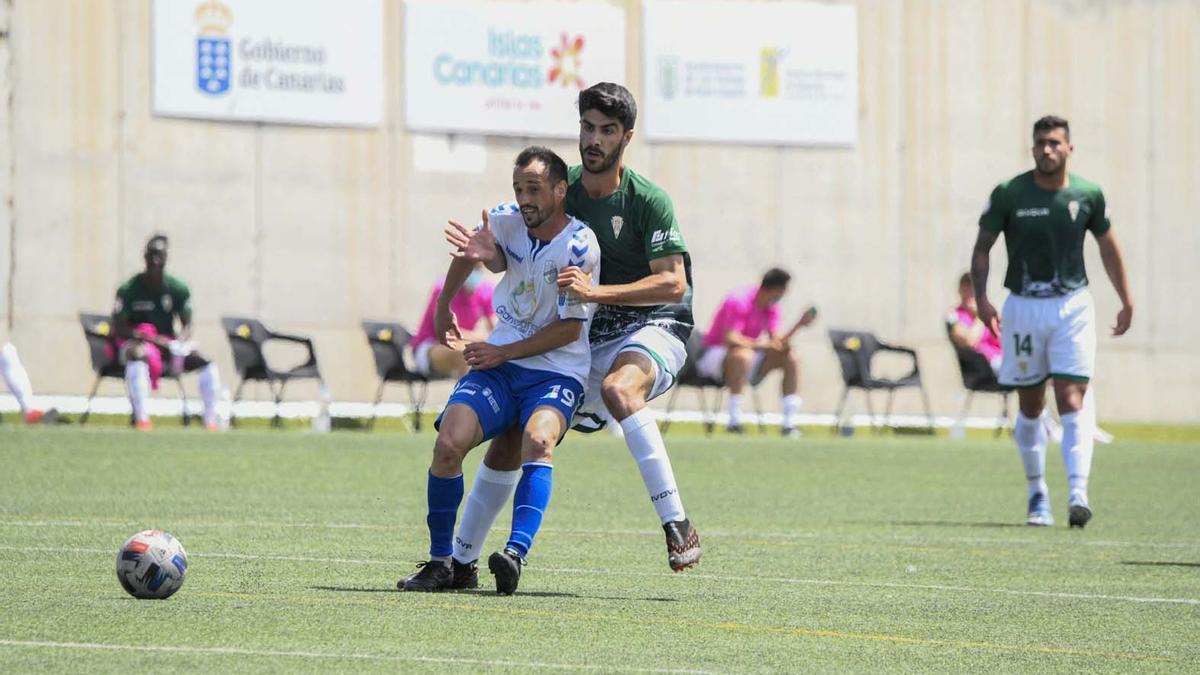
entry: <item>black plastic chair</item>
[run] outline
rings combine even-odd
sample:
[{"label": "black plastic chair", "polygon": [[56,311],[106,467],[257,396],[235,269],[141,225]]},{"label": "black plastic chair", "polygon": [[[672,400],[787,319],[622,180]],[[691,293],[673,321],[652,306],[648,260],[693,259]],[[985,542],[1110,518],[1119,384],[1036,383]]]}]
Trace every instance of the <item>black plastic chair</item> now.
[{"label": "black plastic chair", "polygon": [[[112,378],[124,381],[125,367],[120,362],[119,352],[115,337],[112,332],[111,316],[106,314],[80,312],[78,316],[88,345],[90,360],[95,379],[88,396],[84,412],[80,419],[80,425],[86,424],[90,416],[91,406],[103,378]],[[190,424],[187,397],[180,378],[177,374],[166,372],[163,377],[175,381],[178,388],[182,407],[182,421],[185,426]]]},{"label": "black plastic chair", "polygon": [[997,418],[996,437],[1000,436],[1004,429],[1012,429],[1009,414],[1009,396],[1015,388],[1000,384],[987,358],[973,349],[961,346],[954,341],[953,336],[954,323],[946,322],[947,334],[955,351],[964,387],[967,391],[959,417],[960,424],[967,416],[974,393],[997,394],[1001,395],[1001,411]]},{"label": "black plastic chair", "polygon": [[380,380],[372,406],[372,416],[368,424],[368,429],[373,429],[377,418],[377,410],[386,386],[390,382],[407,384],[414,431],[421,431],[421,415],[426,399],[429,380],[434,379],[447,379],[439,376],[430,377],[409,369],[404,359],[404,351],[413,338],[412,334],[400,324],[383,322],[363,321],[362,326],[373,354],[377,373]]},{"label": "black plastic chair", "polygon": [[[287,384],[293,380],[314,379],[323,384],[312,340],[308,337],[274,332],[268,329],[259,320],[237,317],[222,317],[222,323],[228,337],[233,354],[235,369],[241,378],[231,402],[235,405],[240,399],[246,381],[266,381],[272,393],[275,406],[275,413],[271,424],[277,428],[281,426],[280,406]],[[267,364],[263,349],[265,343],[275,340],[300,344],[307,348],[307,358],[303,363],[287,370],[275,370]],[[235,418],[231,407],[230,425],[235,426]]]},{"label": "black plastic chair", "polygon": [[[915,387],[920,391],[930,431],[933,427],[933,418],[928,398],[921,380],[917,355],[914,349],[889,344],[879,340],[873,333],[862,331],[830,330],[829,335],[840,364],[844,383],[844,390],[835,417],[834,427],[835,431],[843,425],[843,413],[850,389],[863,389],[873,431],[877,429],[870,395],[872,390],[886,390],[889,394],[882,427],[889,427],[895,391],[902,388]],[[872,374],[871,361],[875,354],[882,351],[903,354],[911,358],[912,370],[904,376],[893,379],[878,377]]]},{"label": "black plastic chair", "polygon": [[[674,409],[677,397],[684,386],[696,389],[700,404],[705,433],[710,435],[714,432],[716,418],[724,398],[725,386],[723,380],[702,375],[697,371],[697,363],[704,350],[703,336],[699,331],[693,330],[686,345],[687,354],[684,366],[680,370],[668,401],[661,432],[666,435],[671,424],[670,415]],[[748,385],[755,408],[758,415],[760,431],[765,431],[757,389],[752,385]],[[710,388],[715,389],[715,396],[711,407],[709,407],[707,392]]]}]

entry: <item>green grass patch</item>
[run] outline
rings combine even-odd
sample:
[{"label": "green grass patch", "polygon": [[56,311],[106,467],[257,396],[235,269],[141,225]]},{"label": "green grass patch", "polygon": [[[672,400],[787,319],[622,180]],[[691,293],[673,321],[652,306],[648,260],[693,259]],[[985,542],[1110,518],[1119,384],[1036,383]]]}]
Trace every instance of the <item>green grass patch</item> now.
[{"label": "green grass patch", "polygon": [[[1056,446],[1046,461],[1058,527],[1024,527],[1025,480],[1011,439],[855,435],[839,439],[816,429],[791,442],[766,434],[702,436],[677,426],[667,438],[684,501],[701,533],[706,555],[698,569],[675,575],[668,570],[660,527],[626,448],[609,434],[571,435],[557,453],[553,499],[515,597],[495,596],[485,569],[479,591],[428,595],[397,593],[395,583],[426,556],[425,479],[433,437],[428,433],[301,433],[249,429],[224,435],[166,427],[143,434],[115,426],[36,428],[0,426],[0,672],[54,671],[333,671],[440,672],[597,670],[603,672],[983,671],[1196,672],[1200,667],[1200,500],[1195,499],[1200,453],[1187,442],[1140,441],[1114,427],[1119,442],[1097,448],[1090,496],[1097,516],[1084,532],[1066,528],[1065,481]],[[152,526],[179,537],[192,559],[184,588],[168,601],[137,601],[123,594],[113,572],[116,549],[132,533]],[[486,551],[503,546],[509,518],[500,516]],[[468,486],[482,454],[467,458]]]}]

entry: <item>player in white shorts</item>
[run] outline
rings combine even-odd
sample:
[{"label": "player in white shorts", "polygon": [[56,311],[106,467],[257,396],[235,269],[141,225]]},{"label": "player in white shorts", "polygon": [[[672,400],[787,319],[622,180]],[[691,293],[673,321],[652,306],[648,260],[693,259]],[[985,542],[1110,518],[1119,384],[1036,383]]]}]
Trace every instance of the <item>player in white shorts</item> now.
[{"label": "player in white shorts", "polygon": [[[1038,120],[1033,127],[1035,169],[997,185],[981,218],[970,269],[980,318],[1001,339],[1004,352],[998,378],[1001,383],[1018,387],[1020,409],[1014,430],[1028,485],[1027,524],[1041,526],[1054,524],[1044,472],[1047,432],[1041,418],[1045,411],[1046,381],[1053,378],[1055,397],[1063,428],[1062,454],[1068,477],[1069,526],[1083,528],[1093,515],[1087,497],[1095,430],[1094,407],[1084,405],[1088,384],[1094,373],[1096,345],[1095,311],[1084,266],[1083,249],[1084,234],[1090,230],[1098,244],[1105,270],[1123,304],[1111,333],[1119,337],[1130,328],[1133,310],[1121,254],[1109,221],[1104,195],[1098,186],[1066,171],[1071,150],[1068,121],[1049,115]],[[990,249],[1003,231],[1008,255],[1005,285],[1011,293],[1003,305],[1003,323],[986,295]]]}]

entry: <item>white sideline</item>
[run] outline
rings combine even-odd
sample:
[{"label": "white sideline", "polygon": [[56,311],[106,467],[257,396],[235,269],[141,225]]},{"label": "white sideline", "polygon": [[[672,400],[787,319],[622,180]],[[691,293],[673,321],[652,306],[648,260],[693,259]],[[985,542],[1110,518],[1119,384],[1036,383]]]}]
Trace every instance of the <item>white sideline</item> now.
[{"label": "white sideline", "polygon": [[[1052,546],[1057,545],[1111,548],[1156,548],[1190,550],[1200,548],[1200,543],[1101,540],[1063,541],[1022,538],[1001,538],[974,536],[940,537],[896,534],[874,535],[868,533],[858,534],[826,534],[815,532],[772,532],[704,530],[707,536],[738,539],[818,540],[827,539],[876,543],[885,542],[931,544],[982,544],[1006,546],[1015,545],[1033,545]],[[387,531],[401,531],[400,526],[356,523],[311,523],[268,521],[251,521],[209,522],[184,520],[174,523],[177,528],[240,528],[351,529]],[[71,519],[7,520],[0,516],[0,527],[139,527],[132,521],[110,521]],[[543,527],[540,532],[581,535],[662,537],[661,533],[649,530],[615,529],[574,529]]]},{"label": "white sideline", "polygon": [[[87,398],[83,396],[60,395],[56,396],[37,396],[37,406],[44,408],[56,408],[63,413],[80,414],[85,410]],[[373,411],[370,402],[333,401],[330,406],[330,415],[341,418],[370,418]],[[267,401],[242,400],[234,406],[235,417],[252,418],[271,418],[275,413],[274,403]],[[179,416],[182,412],[181,402],[173,396],[174,390],[168,387],[169,394],[148,399],[148,411],[153,416]],[[123,397],[95,397],[91,411],[96,414],[130,415],[131,409],[128,400]],[[280,416],[287,419],[310,418],[317,413],[319,404],[315,401],[285,401],[280,404]],[[796,417],[799,426],[832,426],[836,420],[832,414],[801,414]],[[397,403],[381,403],[376,410],[380,418],[400,418],[412,411],[408,405]],[[891,425],[899,427],[922,428],[928,423],[924,416],[895,414],[891,419]],[[699,423],[704,421],[704,415],[698,410],[676,410],[669,417],[671,422]],[[967,428],[996,429],[998,420],[995,416],[967,417],[964,423]],[[12,413],[19,409],[14,398],[7,393],[0,396],[0,413]],[[869,427],[872,419],[864,413],[847,416],[852,427]],[[934,416],[934,427],[950,428],[957,422],[957,418],[950,416]],[[777,413],[762,413],[761,418],[764,425],[779,426],[782,417]],[[747,425],[758,425],[760,415],[748,411],[745,415]],[[722,410],[716,416],[715,423],[722,426],[727,423],[728,415]],[[189,399],[189,412],[200,414],[199,401]],[[424,408],[431,413],[440,409],[438,401],[432,401]],[[661,410],[654,410],[658,419],[667,419]],[[877,415],[875,423],[882,423],[882,415]]]},{"label": "white sideline", "polygon": [[[752,577],[716,575],[693,572],[682,575],[675,573],[652,573],[623,570],[619,572],[614,571],[543,567],[536,568],[541,572],[578,575],[658,577],[678,579],[700,579],[724,582],[765,582],[786,584],[947,591],[971,593],[984,593],[1066,599],[1112,601],[1159,604],[1200,605],[1200,599],[1150,597],[1023,590],[930,584],[906,584],[902,583],[778,577]],[[347,564],[397,566],[404,563],[396,560],[390,561],[362,559],[321,558],[317,557],[220,553],[190,553],[189,557],[206,558]],[[28,547],[0,546],[0,551],[23,553],[73,553],[113,555],[112,550],[60,547]]]},{"label": "white sideline", "polygon": [[201,647],[150,645],[120,645],[95,643],[40,641],[0,639],[0,646],[64,649],[177,653],[215,655],[259,656],[322,659],[385,661],[461,665],[475,665],[491,667],[518,667],[554,670],[573,670],[642,673],[669,673],[706,674],[714,671],[672,669],[633,668],[610,665],[599,666],[571,664],[437,657],[405,656],[398,655],[249,649],[232,647]]}]

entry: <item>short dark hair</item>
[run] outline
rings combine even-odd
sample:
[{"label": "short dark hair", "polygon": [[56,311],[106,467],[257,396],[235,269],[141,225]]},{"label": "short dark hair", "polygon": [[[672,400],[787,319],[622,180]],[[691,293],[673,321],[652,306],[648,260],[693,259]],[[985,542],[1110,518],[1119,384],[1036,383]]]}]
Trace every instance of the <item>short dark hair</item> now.
[{"label": "short dark hair", "polygon": [[780,268],[772,268],[763,275],[760,286],[763,288],[785,288],[791,280],[791,275],[786,271]]},{"label": "short dark hair", "polygon": [[971,277],[969,272],[964,272],[959,279],[959,286],[960,288],[967,285],[973,285],[973,281]]},{"label": "short dark hair", "polygon": [[590,110],[596,110],[608,117],[618,119],[626,131],[634,128],[637,116],[637,106],[633,96],[630,91],[621,85],[609,82],[600,82],[580,92],[578,99],[578,107],[580,116]]},{"label": "short dark hair", "polygon": [[152,250],[160,250],[164,252],[168,249],[168,237],[165,235],[160,233],[156,233],[148,239],[144,249],[147,253]]},{"label": "short dark hair", "polygon": [[1033,126],[1033,135],[1035,138],[1039,132],[1047,132],[1057,128],[1063,128],[1068,141],[1070,138],[1070,133],[1069,122],[1065,118],[1054,115],[1046,115],[1037,120]]},{"label": "short dark hair", "polygon": [[568,169],[564,160],[552,150],[542,146],[530,146],[521,151],[514,163],[514,167],[525,168],[535,161],[541,161],[548,169],[550,185],[557,185],[557,182],[568,180]]}]

